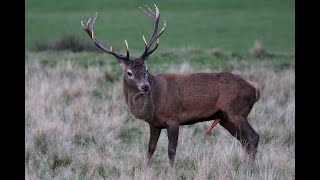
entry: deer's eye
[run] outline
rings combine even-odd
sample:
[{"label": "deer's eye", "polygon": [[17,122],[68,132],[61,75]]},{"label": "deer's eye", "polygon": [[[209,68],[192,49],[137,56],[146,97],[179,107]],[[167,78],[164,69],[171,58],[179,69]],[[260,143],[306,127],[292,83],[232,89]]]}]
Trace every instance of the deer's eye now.
[{"label": "deer's eye", "polygon": [[127,72],[127,75],[131,77],[132,75],[132,73],[131,72]]}]

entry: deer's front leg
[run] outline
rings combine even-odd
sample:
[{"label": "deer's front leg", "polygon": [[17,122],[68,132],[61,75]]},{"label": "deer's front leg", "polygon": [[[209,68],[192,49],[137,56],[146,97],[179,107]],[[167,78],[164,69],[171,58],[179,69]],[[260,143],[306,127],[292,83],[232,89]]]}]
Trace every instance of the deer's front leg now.
[{"label": "deer's front leg", "polygon": [[168,148],[168,154],[170,162],[171,167],[173,166],[174,160],[176,154],[176,150],[178,138],[179,130],[179,125],[171,125],[167,127],[168,135],[168,142],[169,140]]},{"label": "deer's front leg", "polygon": [[150,160],[156,148],[157,143],[161,132],[161,129],[159,128],[154,127],[150,125],[150,137],[149,141],[148,154],[148,163],[150,163]]}]

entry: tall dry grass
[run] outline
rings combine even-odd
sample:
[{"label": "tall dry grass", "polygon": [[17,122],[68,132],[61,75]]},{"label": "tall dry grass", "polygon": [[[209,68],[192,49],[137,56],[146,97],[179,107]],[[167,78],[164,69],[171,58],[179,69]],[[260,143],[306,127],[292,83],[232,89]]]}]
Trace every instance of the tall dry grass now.
[{"label": "tall dry grass", "polygon": [[[256,179],[295,179],[295,74],[294,69],[287,69],[279,71],[270,68],[262,63],[239,65],[234,60],[234,72],[259,83],[262,90],[262,97],[254,106],[249,116],[249,121],[253,127],[260,135],[260,141],[256,161],[252,164],[246,163],[244,150],[239,142],[234,138],[221,126],[216,126],[208,137],[203,132],[210,126],[211,122],[200,123],[188,126],[181,126],[179,137],[175,167],[170,169],[167,154],[167,143],[166,130],[162,131],[157,147],[150,166],[146,165],[146,156],[149,133],[149,127],[147,123],[132,117],[124,101],[122,94],[121,80],[109,81],[105,74],[112,72],[112,67],[92,67],[84,68],[68,61],[64,61],[53,67],[42,65],[39,60],[34,59],[26,61],[25,72],[25,173],[26,179],[214,179],[218,180],[233,179],[241,180]],[[167,71],[178,71],[182,73],[189,73],[195,71],[187,62],[179,66],[173,66]]]}]

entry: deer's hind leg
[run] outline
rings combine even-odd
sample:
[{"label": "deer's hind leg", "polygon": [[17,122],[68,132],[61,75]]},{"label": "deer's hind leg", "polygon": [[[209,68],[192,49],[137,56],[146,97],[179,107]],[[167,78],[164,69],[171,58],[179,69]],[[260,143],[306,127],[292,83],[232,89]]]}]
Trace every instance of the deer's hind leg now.
[{"label": "deer's hind leg", "polygon": [[246,142],[248,145],[246,147],[247,151],[250,156],[250,159],[253,160],[255,159],[256,154],[259,141],[259,135],[252,127],[249,123],[250,122],[246,121],[242,124],[241,128],[243,136],[247,137],[246,138]]},{"label": "deer's hind leg", "polygon": [[171,167],[173,167],[173,165],[176,153],[177,144],[179,132],[179,125],[175,124],[171,125],[170,124],[167,128],[168,138],[168,155],[170,162]]},{"label": "deer's hind leg", "polygon": [[227,114],[219,123],[226,129],[235,137],[239,140],[249,156],[250,160],[254,161],[257,150],[257,148],[259,140],[259,135],[251,126],[248,122],[247,119],[240,116],[234,116]]}]

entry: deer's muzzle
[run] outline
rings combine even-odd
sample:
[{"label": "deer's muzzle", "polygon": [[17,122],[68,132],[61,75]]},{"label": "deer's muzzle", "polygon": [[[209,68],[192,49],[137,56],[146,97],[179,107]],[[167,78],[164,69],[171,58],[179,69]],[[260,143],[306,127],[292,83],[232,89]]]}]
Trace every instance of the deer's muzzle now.
[{"label": "deer's muzzle", "polygon": [[139,88],[140,92],[145,93],[149,91],[150,87],[149,83],[144,83],[140,85]]}]

